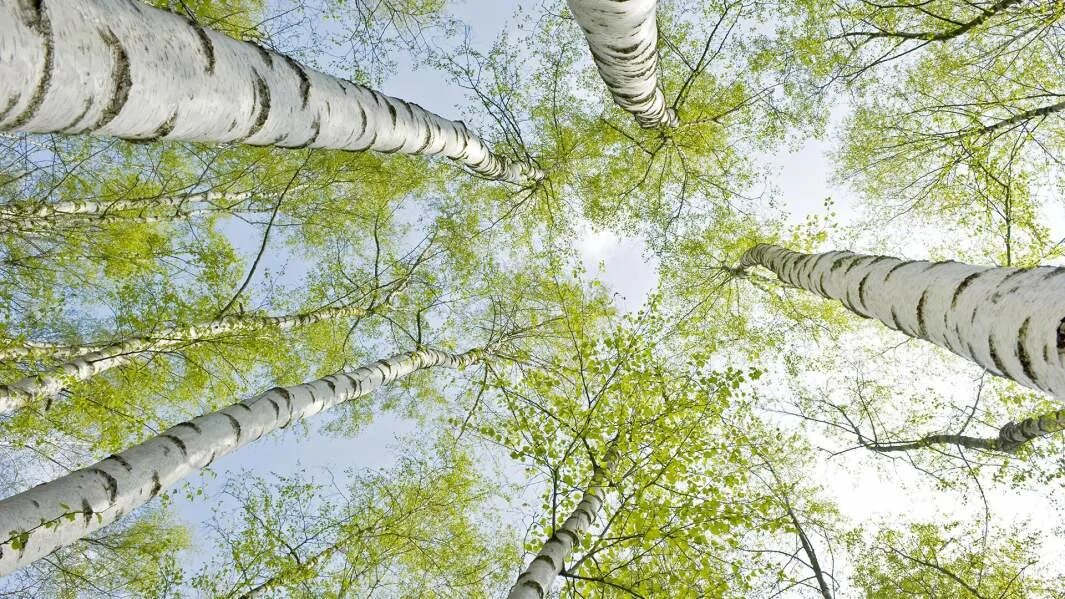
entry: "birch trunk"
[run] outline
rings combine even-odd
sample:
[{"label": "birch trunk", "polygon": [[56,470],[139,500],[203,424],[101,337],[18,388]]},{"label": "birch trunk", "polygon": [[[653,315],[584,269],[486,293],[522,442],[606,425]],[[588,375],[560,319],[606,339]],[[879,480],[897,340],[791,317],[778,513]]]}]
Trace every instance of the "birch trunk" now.
[{"label": "birch trunk", "polygon": [[394,356],[360,368],[349,374],[341,373],[299,385],[274,388],[259,396],[177,425],[159,435],[90,466],[0,501],[0,576],[8,574],[121,518],[185,477],[268,433],[342,403],[368,394],[379,387],[414,372],[435,366],[462,368],[482,359],[481,349],[458,355],[424,348]]},{"label": "birch trunk", "polygon": [[71,384],[87,380],[108,370],[128,364],[146,352],[170,349],[194,342],[229,334],[255,331],[273,327],[282,330],[308,325],[330,319],[361,316],[369,312],[365,307],[349,305],[345,306],[324,308],[300,314],[285,316],[229,315],[205,324],[161,330],[151,336],[132,337],[75,357],[48,370],[25,377],[10,385],[0,384],[0,415],[7,414],[33,401],[52,396]]},{"label": "birch trunk", "polygon": [[[125,211],[134,213],[133,218],[143,215],[165,211],[178,216],[205,211],[218,211],[217,204],[236,206],[245,203],[254,196],[249,192],[228,193],[208,192],[200,192],[150,198],[103,200],[73,200],[50,203],[31,201],[23,201],[0,204],[0,221],[8,221],[4,225],[12,230],[34,225],[49,224],[52,220],[74,217],[92,217],[102,219],[109,217],[125,217]],[[201,204],[209,204],[209,208],[202,207]]]},{"label": "birch trunk", "polygon": [[460,121],[449,121],[416,105],[304,67],[292,59],[248,42],[238,41],[202,27],[184,17],[130,0],[0,0],[0,116],[0,130],[100,135],[135,140],[168,140],[376,151],[447,156],[484,177],[526,184],[543,176],[535,167],[496,155]]},{"label": "birch trunk", "polygon": [[642,128],[674,127],[680,124],[675,111],[667,105],[661,86],[657,43],[656,0],[567,0],[574,18],[583,30],[598,71],[617,105],[633,115]]},{"label": "birch trunk", "polygon": [[741,270],[758,264],[772,270],[782,281],[838,301],[858,315],[879,320],[890,328],[936,344],[975,362],[992,373],[1065,399],[1065,268],[1045,266],[1027,269],[976,266],[955,262],[904,261],[895,258],[836,251],[820,254],[804,254],[761,243],[745,253],[740,263]]},{"label": "birch trunk", "polygon": [[508,595],[508,599],[543,599],[548,596],[551,587],[583,535],[590,527],[603,505],[610,474],[617,462],[617,454],[615,449],[611,446],[602,465],[596,467],[579,504],[562,525],[556,529],[537,555],[520,575]]},{"label": "birch trunk", "polygon": [[957,434],[936,434],[927,436],[912,442],[888,443],[876,443],[861,437],[860,442],[870,450],[883,453],[925,448],[935,445],[951,444],[966,448],[1013,453],[1028,442],[1038,438],[1065,430],[1065,410],[1056,411],[1027,418],[1017,422],[1011,422],[1001,427],[996,437],[975,437]]},{"label": "birch trunk", "polygon": [[106,345],[70,345],[31,341],[27,340],[18,345],[0,349],[0,362],[12,361],[24,358],[29,359],[41,359],[45,358],[58,359],[69,359],[102,349]]}]

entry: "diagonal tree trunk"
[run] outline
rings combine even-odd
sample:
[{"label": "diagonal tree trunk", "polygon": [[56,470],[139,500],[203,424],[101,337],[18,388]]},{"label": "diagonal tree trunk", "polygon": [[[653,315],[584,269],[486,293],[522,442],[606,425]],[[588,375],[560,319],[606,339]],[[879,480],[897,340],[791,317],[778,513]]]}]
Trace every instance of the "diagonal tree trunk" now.
[{"label": "diagonal tree trunk", "polygon": [[599,73],[617,105],[633,115],[642,128],[674,127],[679,124],[675,111],[667,105],[660,82],[660,68],[657,44],[656,0],[567,0],[575,19],[583,30]]},{"label": "diagonal tree trunk", "polygon": [[559,528],[555,530],[537,555],[520,575],[508,595],[508,599],[543,599],[548,596],[551,587],[583,535],[589,528],[597,516],[603,505],[611,471],[615,468],[618,456],[613,444],[608,450],[603,464],[597,465],[580,502],[571,514]]},{"label": "diagonal tree trunk", "polygon": [[107,345],[70,345],[26,340],[12,346],[0,349],[0,362],[11,361],[22,359],[69,359],[102,349]]},{"label": "diagonal tree trunk", "polygon": [[836,251],[820,254],[805,254],[761,243],[744,253],[739,270],[759,265],[774,271],[780,280],[840,302],[858,315],[878,320],[893,329],[936,344],[973,361],[993,373],[1065,399],[1065,268],[1045,266],[1027,269],[977,266],[954,262],[903,261],[895,258]]},{"label": "diagonal tree trunk", "polygon": [[146,198],[101,200],[72,200],[56,202],[20,201],[0,204],[0,228],[12,230],[51,225],[55,220],[75,218],[91,218],[95,220],[104,220],[114,216],[116,220],[176,216],[185,216],[193,213],[219,211],[218,203],[231,207],[246,203],[255,196],[250,192],[223,193],[208,191]]},{"label": "diagonal tree trunk", "polygon": [[159,435],[90,466],[0,501],[0,576],[10,573],[117,520],[149,501],[165,489],[214,461],[275,430],[318,413],[340,403],[366,395],[381,386],[421,370],[436,366],[463,368],[483,359],[482,349],[456,355],[424,347],[364,366],[348,374],[341,373],[299,385],[274,388],[259,396],[177,425]]},{"label": "diagonal tree trunk", "polygon": [[1027,418],[1017,422],[1010,422],[999,429],[999,434],[995,437],[975,437],[958,434],[932,434],[912,442],[880,443],[869,441],[862,435],[859,440],[865,448],[883,453],[925,448],[935,445],[951,444],[966,448],[1013,453],[1025,444],[1037,438],[1065,430],[1065,409]]},{"label": "diagonal tree trunk", "polygon": [[484,141],[469,132],[461,121],[449,121],[416,105],[304,67],[292,59],[248,42],[238,41],[201,26],[184,17],[130,0],[0,0],[0,114],[0,130],[100,135],[136,140],[173,140],[393,152],[446,156],[487,178],[527,185],[543,176],[536,167],[494,154]]},{"label": "diagonal tree trunk", "polygon": [[207,323],[161,330],[152,335],[127,338],[75,357],[48,370],[25,377],[11,384],[0,384],[0,415],[9,413],[33,401],[51,397],[70,384],[87,380],[104,372],[130,363],[147,352],[170,349],[228,334],[251,332],[271,328],[286,330],[332,319],[361,316],[380,308],[380,304],[369,309],[356,305],[323,308],[295,315],[279,316],[265,316],[249,314],[228,315]]}]

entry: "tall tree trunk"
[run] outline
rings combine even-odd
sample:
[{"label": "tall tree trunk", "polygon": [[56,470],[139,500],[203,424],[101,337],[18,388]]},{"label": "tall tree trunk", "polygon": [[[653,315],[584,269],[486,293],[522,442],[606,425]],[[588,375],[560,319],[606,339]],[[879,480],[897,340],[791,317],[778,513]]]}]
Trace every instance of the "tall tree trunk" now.
[{"label": "tall tree trunk", "polygon": [[215,143],[235,143],[443,155],[486,177],[525,185],[543,176],[534,166],[496,155],[460,121],[449,121],[416,105],[304,67],[292,59],[248,42],[238,41],[200,26],[185,17],[129,0],[0,0],[0,109],[0,130],[89,134],[137,140],[165,139]]},{"label": "tall tree trunk", "polygon": [[925,448],[935,445],[951,444],[966,448],[1013,453],[1025,444],[1037,438],[1065,430],[1065,409],[1025,418],[1018,422],[1010,422],[1000,428],[997,437],[973,437],[967,435],[946,433],[929,435],[915,441],[907,442],[880,443],[869,440],[861,434],[858,441],[869,450],[883,453]]},{"label": "tall tree trunk", "polygon": [[77,345],[59,344],[27,340],[5,348],[0,348],[0,362],[17,360],[21,358],[32,359],[69,359],[102,349],[107,345]]},{"label": "tall tree trunk", "polygon": [[567,0],[575,19],[583,30],[599,73],[617,105],[632,114],[642,128],[673,127],[678,126],[678,118],[674,110],[667,105],[660,81],[660,68],[657,43],[656,0]]},{"label": "tall tree trunk", "polygon": [[210,191],[147,198],[102,200],[71,200],[58,202],[20,201],[0,204],[0,229],[15,230],[50,225],[59,219],[88,218],[104,222],[111,217],[117,220],[127,219],[132,221],[168,218],[172,215],[178,217],[201,212],[220,211],[216,204],[222,203],[228,206],[238,206],[247,202],[254,196],[249,192],[221,193]]},{"label": "tall tree trunk", "polygon": [[508,599],[544,599],[548,594],[556,578],[561,571],[585,532],[589,529],[602,507],[610,475],[616,465],[618,456],[613,443],[608,450],[603,463],[595,468],[580,502],[571,514],[560,527],[556,529],[537,555],[520,575],[508,595]]},{"label": "tall tree trunk", "polygon": [[341,373],[299,385],[274,388],[259,396],[177,425],[159,435],[90,466],[0,501],[0,576],[10,573],[113,522],[154,498],[159,492],[209,464],[270,432],[323,411],[337,404],[363,396],[383,385],[417,371],[436,366],[462,368],[480,360],[483,354],[480,349],[458,354],[423,348],[363,366],[349,374]]},{"label": "tall tree trunk", "polygon": [[0,383],[0,415],[9,413],[35,400],[51,397],[70,384],[87,380],[106,371],[128,364],[147,352],[174,348],[227,334],[240,333],[273,328],[285,330],[331,319],[360,316],[369,312],[365,307],[354,305],[323,308],[295,315],[279,316],[266,316],[247,314],[227,315],[207,323],[161,330],[150,336],[140,336],[128,338],[75,357],[48,370],[25,377],[9,385]]},{"label": "tall tree trunk", "polygon": [[1027,269],[977,266],[954,262],[903,261],[895,258],[836,251],[820,254],[805,254],[761,243],[744,253],[739,269],[759,265],[774,271],[780,280],[840,302],[858,315],[878,320],[893,329],[936,344],[973,361],[993,373],[1007,378],[1065,399],[1065,268],[1044,266]]}]

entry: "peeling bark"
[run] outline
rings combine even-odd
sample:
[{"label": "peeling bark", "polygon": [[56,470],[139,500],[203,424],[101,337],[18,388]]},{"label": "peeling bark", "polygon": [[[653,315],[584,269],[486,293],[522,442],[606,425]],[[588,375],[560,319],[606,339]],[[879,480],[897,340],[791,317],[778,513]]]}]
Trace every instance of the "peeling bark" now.
[{"label": "peeling bark", "polygon": [[0,501],[0,576],[5,575],[80,539],[113,522],[149,501],[165,489],[217,459],[250,443],[270,432],[311,416],[340,403],[365,396],[381,386],[418,371],[437,366],[464,368],[483,358],[481,349],[457,354],[422,348],[364,366],[350,373],[341,373],[299,385],[274,388],[259,396],[177,425],[157,436],[97,463]]},{"label": "peeling bark", "polygon": [[413,104],[303,66],[252,43],[238,41],[190,22],[184,17],[128,0],[0,0],[0,79],[11,98],[0,121],[0,131],[73,132],[135,140],[180,140],[200,142],[383,151],[446,156],[483,177],[527,185],[544,176],[535,166],[494,154],[483,140],[470,133],[461,121],[450,121]]},{"label": "peeling bark", "polygon": [[680,123],[675,111],[667,105],[660,81],[660,68],[657,43],[656,0],[567,0],[576,21],[582,28],[599,73],[617,105],[633,115],[642,128],[675,127]]},{"label": "peeling bark", "polygon": [[741,270],[758,265],[773,271],[781,281],[837,301],[861,316],[874,319],[907,335],[932,342],[978,364],[990,372],[1061,398],[1065,396],[1065,268],[1044,266],[1027,269],[977,266],[954,262],[903,261],[892,257],[863,255],[842,251],[814,254],[797,253],[775,245],[760,244],[746,252],[739,265]]}]

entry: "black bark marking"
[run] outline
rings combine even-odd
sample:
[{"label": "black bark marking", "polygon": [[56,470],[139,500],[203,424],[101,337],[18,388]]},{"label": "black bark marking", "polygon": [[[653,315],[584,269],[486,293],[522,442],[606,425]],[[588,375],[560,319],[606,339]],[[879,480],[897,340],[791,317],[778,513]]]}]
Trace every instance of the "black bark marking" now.
[{"label": "black bark marking", "polygon": [[1034,383],[1037,377],[1033,370],[1030,357],[1025,346],[1029,325],[1032,317],[1028,317],[1022,324],[1018,332],[1017,351],[1017,355],[1022,367],[1023,372],[1028,379]]},{"label": "black bark marking", "polygon": [[180,438],[173,435],[165,434],[161,435],[161,437],[166,439],[176,446],[181,453],[183,457],[187,457],[188,453],[186,445]]},{"label": "black bark marking", "polygon": [[237,402],[239,403],[233,404],[233,406],[238,408],[242,408],[250,413],[253,411],[251,407],[246,404],[242,402]]},{"label": "black bark marking", "polygon": [[860,280],[858,288],[858,299],[863,311],[868,311],[866,304],[865,293],[866,295],[866,287],[868,280],[872,273],[867,271],[867,274]]},{"label": "black bark marking", "polygon": [[21,96],[19,93],[16,93],[10,97],[8,101],[0,112],[0,122],[2,122],[17,103]]},{"label": "black bark marking", "polygon": [[198,425],[191,421],[187,421],[177,424],[172,428],[176,428],[180,426],[184,426],[190,428],[198,434],[202,434],[202,431]]},{"label": "black bark marking", "polygon": [[899,321],[897,313],[894,306],[891,307],[890,314],[891,318],[894,329],[909,335],[909,333],[903,329]]},{"label": "black bark marking", "polygon": [[129,462],[119,455],[113,454],[107,458],[115,461],[121,465],[127,472],[132,472],[133,468]]},{"label": "black bark marking", "polygon": [[1043,280],[1048,280],[1060,276],[1065,275],[1065,268],[1061,267],[1054,267],[1048,272],[1044,275]]},{"label": "black bark marking", "polygon": [[214,47],[206,30],[193,19],[187,18],[190,27],[192,27],[200,43],[206,62],[205,72],[208,74],[213,74],[215,69],[216,61]]},{"label": "black bark marking", "polygon": [[152,486],[149,493],[149,498],[153,498],[157,496],[160,491],[162,487],[160,477],[158,471],[154,471],[152,475]]},{"label": "black bark marking", "polygon": [[271,398],[267,398],[268,403],[273,407],[275,414],[275,421],[280,415],[280,408],[276,401]]},{"label": "black bark marking", "polygon": [[901,261],[900,262],[887,271],[883,280],[886,283],[894,273],[909,263]]},{"label": "black bark marking", "polygon": [[82,121],[93,105],[93,98],[89,97],[84,102],[82,111],[65,127],[60,128],[61,132],[64,133],[75,134],[80,132],[75,126]]},{"label": "black bark marking", "polygon": [[385,104],[389,112],[393,128],[397,127],[397,121],[398,117],[397,112],[395,108],[391,102],[385,102]]},{"label": "black bark marking", "polygon": [[271,105],[270,91],[269,86],[257,70],[252,69],[255,79],[253,91],[256,102],[257,112],[253,124],[245,138],[247,139],[253,136],[261,130],[265,124],[269,116]]},{"label": "black bark marking", "polygon": [[324,381],[330,389],[331,393],[335,394],[336,390],[336,386],[334,382],[330,379],[325,379]]},{"label": "black bark marking", "polygon": [[114,476],[104,470],[97,468],[90,468],[86,470],[95,474],[101,477],[104,481],[104,488],[108,495],[109,501],[110,503],[114,503],[116,499],[118,491],[118,483]]},{"label": "black bark marking", "polygon": [[918,303],[916,312],[917,318],[917,335],[922,338],[927,339],[928,337],[925,317],[926,305],[929,292],[927,288],[921,295]]},{"label": "black bark marking", "polygon": [[231,427],[235,431],[237,442],[240,439],[242,431],[241,425],[237,419],[231,415],[225,412],[221,412],[228,420]]},{"label": "black bark marking", "polygon": [[50,88],[54,69],[54,38],[50,19],[47,14],[44,0],[19,0],[20,15],[25,25],[42,36],[44,45],[44,62],[38,83],[27,106],[10,124],[0,126],[0,130],[9,129],[17,129],[33,118],[43,103]]},{"label": "black bark marking", "polygon": [[1004,290],[1003,288],[1006,283],[1016,277],[1024,274],[1031,270],[1030,268],[1022,268],[1008,274],[996,285],[996,290],[991,299],[992,303],[998,303],[1002,298],[1004,296],[1016,291],[1018,287],[1008,290]]},{"label": "black bark marking", "polygon": [[967,287],[971,285],[984,271],[981,271],[970,274],[961,281],[955,290],[952,297],[951,308],[956,308],[960,297]]},{"label": "black bark marking", "polygon": [[1009,374],[1003,363],[995,345],[995,340],[992,334],[988,339],[989,352],[993,364],[998,370],[1000,375],[1012,378]]},{"label": "black bark marking", "polygon": [[306,108],[309,102],[309,96],[311,88],[311,84],[308,76],[302,65],[287,55],[282,55],[289,67],[293,69],[300,81],[299,90],[301,101],[301,108]]},{"label": "black bark marking", "polygon": [[292,149],[306,148],[315,142],[320,134],[321,125],[320,122],[320,118],[317,114],[312,122],[312,131],[310,136],[303,142],[299,144],[285,147]]},{"label": "black bark marking", "polygon": [[82,501],[82,514],[83,512],[85,526],[89,526],[91,522],[91,518],[94,513],[91,505],[87,500],[83,498]]},{"label": "black bark marking", "polygon": [[832,265],[829,268],[829,272],[833,273],[844,267],[843,266],[843,263],[847,262],[850,258],[850,256],[841,256],[832,261]]},{"label": "black bark marking", "polygon": [[853,256],[851,261],[844,271],[843,275],[845,276],[866,257],[859,255]]},{"label": "black bark marking", "polygon": [[1065,355],[1065,319],[1062,319],[1057,329],[1057,333],[1056,344],[1058,352]]},{"label": "black bark marking", "polygon": [[110,28],[103,27],[98,30],[99,35],[111,52],[113,64],[112,77],[114,81],[114,86],[111,97],[106,108],[96,122],[87,129],[90,131],[95,131],[105,126],[116,118],[127,102],[132,84],[130,69],[130,61],[123,45]]},{"label": "black bark marking", "polygon": [[167,120],[160,124],[161,125],[144,140],[147,141],[155,141],[163,138],[170,134],[173,130],[175,128],[178,116],[178,111],[175,107],[175,110]]},{"label": "black bark marking", "polygon": [[273,68],[273,58],[271,52],[257,43],[251,42],[259,54],[264,63],[269,67]]}]

